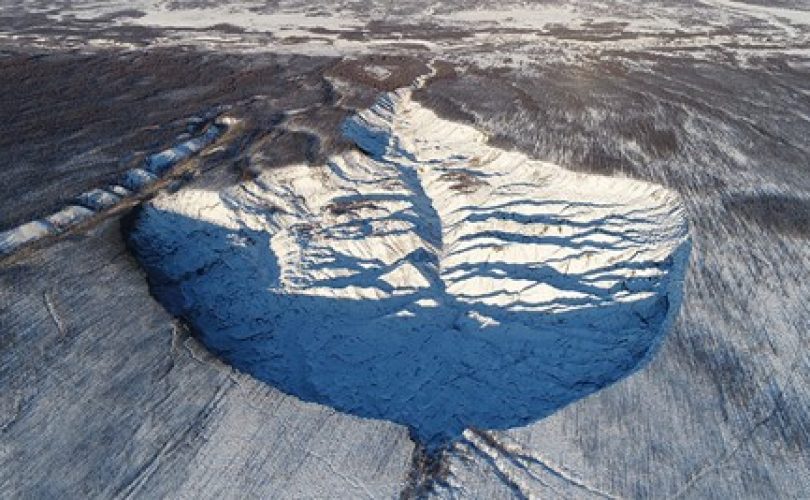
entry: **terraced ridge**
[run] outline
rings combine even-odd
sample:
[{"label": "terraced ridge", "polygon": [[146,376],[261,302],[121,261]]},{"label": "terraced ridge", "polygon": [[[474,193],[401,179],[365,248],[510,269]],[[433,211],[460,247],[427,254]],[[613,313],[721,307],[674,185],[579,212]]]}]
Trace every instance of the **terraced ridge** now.
[{"label": "terraced ridge", "polygon": [[650,358],[678,308],[688,250],[688,235],[677,196],[664,188],[638,181],[581,174],[488,145],[486,136],[472,127],[445,120],[411,100],[410,88],[383,95],[374,106],[344,123],[343,132],[359,147],[316,167],[296,165],[265,172],[255,179],[219,192],[185,190],[157,197],[135,215],[129,242],[149,274],[153,292],[171,312],[188,320],[208,347],[239,369],[300,398],[365,417],[386,419],[409,426],[415,436],[433,450],[459,437],[465,428],[502,429],[527,424],[630,374]]}]

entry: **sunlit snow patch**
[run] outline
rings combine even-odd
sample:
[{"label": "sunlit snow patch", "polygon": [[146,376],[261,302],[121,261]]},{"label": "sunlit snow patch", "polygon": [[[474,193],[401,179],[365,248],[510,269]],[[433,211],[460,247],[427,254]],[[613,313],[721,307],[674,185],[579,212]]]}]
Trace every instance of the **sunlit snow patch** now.
[{"label": "sunlit snow patch", "polygon": [[410,426],[420,440],[435,448],[455,438],[466,428],[507,428],[530,423],[633,372],[652,353],[678,306],[688,247],[685,226],[677,196],[661,187],[637,181],[580,174],[487,145],[485,136],[472,127],[444,120],[411,100],[409,90],[384,95],[373,108],[347,122],[343,131],[362,149],[337,156],[321,167],[293,166],[266,172],[257,179],[220,192],[184,191],[154,199],[136,216],[130,238],[136,254],[148,271],[154,292],[172,313],[183,316],[194,326],[205,343],[234,366],[289,393],[357,415],[387,419]]},{"label": "sunlit snow patch", "polygon": [[10,253],[18,248],[49,235],[53,232],[52,228],[43,221],[32,221],[9,230],[0,233],[0,254],[5,254]]},{"label": "sunlit snow patch", "polygon": [[113,206],[121,200],[121,196],[117,194],[101,189],[94,189],[80,195],[77,200],[81,205],[95,211],[100,211]]},{"label": "sunlit snow patch", "polygon": [[223,127],[216,125],[211,125],[198,137],[193,138],[171,148],[150,156],[146,161],[146,169],[151,173],[159,177],[164,174],[178,163],[187,159],[212,144],[223,132]]}]

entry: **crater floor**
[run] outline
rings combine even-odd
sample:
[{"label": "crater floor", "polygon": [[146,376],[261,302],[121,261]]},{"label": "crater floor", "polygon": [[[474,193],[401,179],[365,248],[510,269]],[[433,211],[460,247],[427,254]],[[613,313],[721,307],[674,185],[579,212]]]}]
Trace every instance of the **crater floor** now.
[{"label": "crater floor", "polygon": [[629,374],[653,354],[679,305],[689,243],[679,198],[666,188],[639,181],[578,173],[489,145],[485,135],[472,127],[446,120],[411,99],[411,88],[381,96],[373,107],[344,122],[343,133],[358,146],[318,166],[294,165],[264,172],[257,178],[217,192],[189,189],[157,197],[137,213],[129,239],[140,262],[147,268],[153,292],[171,312],[188,320],[207,346],[237,368],[292,395],[364,417],[384,419],[408,426],[429,449],[439,449],[468,429],[504,429],[528,424]]}]

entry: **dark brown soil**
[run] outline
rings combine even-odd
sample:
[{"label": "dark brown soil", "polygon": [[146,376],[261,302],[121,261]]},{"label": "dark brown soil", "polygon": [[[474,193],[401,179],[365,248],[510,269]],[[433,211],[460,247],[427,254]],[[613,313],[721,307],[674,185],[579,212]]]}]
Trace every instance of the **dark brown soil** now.
[{"label": "dark brown soil", "polygon": [[62,207],[82,192],[115,181],[122,171],[141,164],[145,155],[172,145],[180,134],[187,131],[189,117],[202,115],[223,104],[231,105],[262,95],[261,115],[253,119],[258,128],[273,128],[267,121],[287,109],[317,105],[335,100],[330,85],[322,77],[322,71],[332,63],[331,59],[281,56],[267,56],[250,58],[189,51],[152,50],[144,52],[111,52],[92,55],[13,53],[0,59],[0,180],[6,194],[0,201],[0,230],[42,216]]}]

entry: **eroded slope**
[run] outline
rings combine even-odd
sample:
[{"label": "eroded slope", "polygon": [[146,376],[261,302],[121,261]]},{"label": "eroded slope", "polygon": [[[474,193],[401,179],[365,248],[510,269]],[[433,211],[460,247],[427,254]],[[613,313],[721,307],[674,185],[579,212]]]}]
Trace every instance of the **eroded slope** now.
[{"label": "eroded slope", "polygon": [[443,119],[411,100],[409,88],[382,96],[375,106],[345,123],[344,132],[359,147],[317,167],[293,166],[263,173],[256,179],[219,192],[188,190],[155,199],[137,215],[131,237],[137,256],[149,271],[153,290],[170,311],[190,321],[206,344],[236,367],[297,396],[366,417],[381,418],[408,425],[422,441],[435,448],[458,436],[466,428],[508,428],[529,423],[632,372],[654,349],[678,304],[687,248],[685,226],[676,197],[664,188],[637,181],[580,174],[487,145],[486,137],[473,128]]}]

